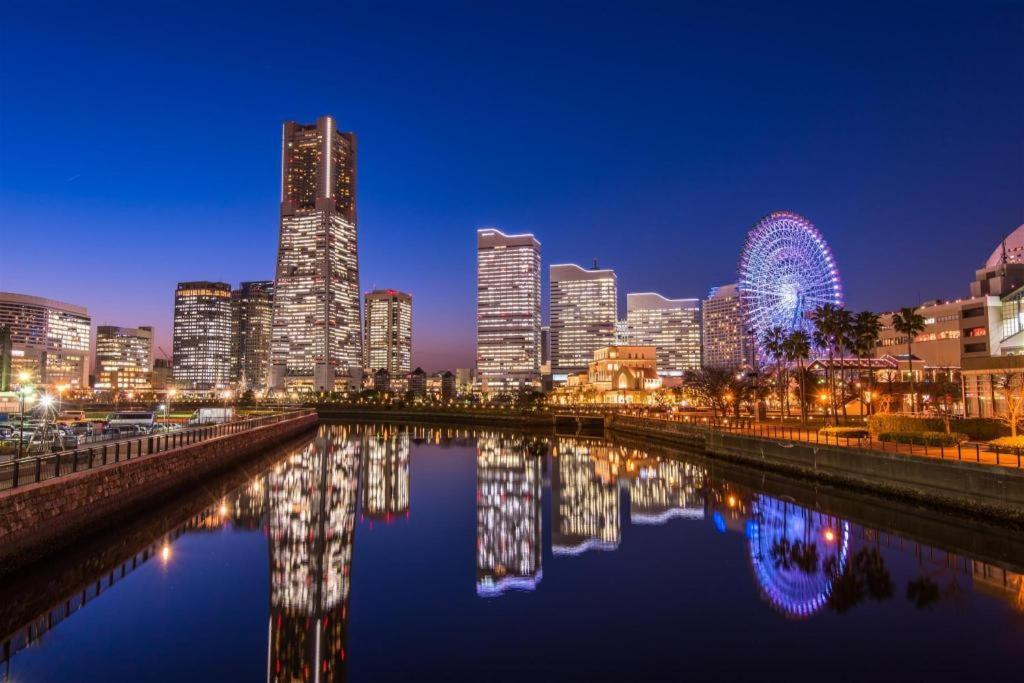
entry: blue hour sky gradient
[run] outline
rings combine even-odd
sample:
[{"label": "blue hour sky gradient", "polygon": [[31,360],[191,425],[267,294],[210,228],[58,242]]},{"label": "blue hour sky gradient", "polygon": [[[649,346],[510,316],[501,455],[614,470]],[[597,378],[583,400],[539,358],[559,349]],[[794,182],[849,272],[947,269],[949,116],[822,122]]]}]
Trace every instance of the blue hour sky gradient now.
[{"label": "blue hour sky gradient", "polygon": [[731,282],[746,229],[771,210],[790,209],[810,217],[833,247],[851,308],[884,310],[930,298],[957,298],[1000,238],[1024,221],[1024,4],[1018,2],[426,3],[64,3],[14,1],[0,7],[0,288],[86,305],[97,324],[155,325],[160,345],[169,352],[173,289],[180,279],[243,280],[273,278],[277,242],[280,123],[329,113],[359,137],[358,200],[362,289],[393,286],[414,296],[414,362],[429,370],[473,364],[475,229],[486,225],[539,236],[546,265],[566,261],[616,268],[621,293],[655,291],[671,297],[703,297],[710,286]]}]

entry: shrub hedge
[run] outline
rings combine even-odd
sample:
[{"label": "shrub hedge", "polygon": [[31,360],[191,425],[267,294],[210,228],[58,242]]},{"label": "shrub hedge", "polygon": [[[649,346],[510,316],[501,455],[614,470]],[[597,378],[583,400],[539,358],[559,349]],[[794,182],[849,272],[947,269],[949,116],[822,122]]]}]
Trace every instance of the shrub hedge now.
[{"label": "shrub hedge", "polygon": [[[933,417],[917,417],[900,414],[879,414],[868,417],[868,428],[872,435],[879,435],[883,433],[903,433],[944,432],[945,428],[942,418]],[[998,420],[982,418],[951,419],[950,428],[972,440],[987,441],[1008,434],[1010,429]]]},{"label": "shrub hedge", "polygon": [[869,435],[869,430],[865,427],[826,426],[820,429],[818,433],[823,436],[827,436],[847,438],[867,438]]},{"label": "shrub hedge", "polygon": [[989,445],[995,447],[1011,449],[1024,449],[1024,436],[1019,436],[1015,437],[1005,436],[990,441]]},{"label": "shrub hedge", "polygon": [[932,446],[953,446],[969,439],[965,434],[955,432],[948,434],[944,432],[930,431],[921,431],[919,432],[883,432],[878,435],[879,441]]}]

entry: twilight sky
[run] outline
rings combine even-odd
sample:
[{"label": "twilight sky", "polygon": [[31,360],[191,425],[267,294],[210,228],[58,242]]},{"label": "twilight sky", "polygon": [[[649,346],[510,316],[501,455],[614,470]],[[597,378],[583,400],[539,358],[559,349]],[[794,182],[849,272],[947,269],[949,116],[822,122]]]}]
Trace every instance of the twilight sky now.
[{"label": "twilight sky", "polygon": [[330,114],[359,137],[358,194],[361,286],[401,288],[414,296],[414,362],[429,370],[473,364],[476,227],[535,233],[543,244],[545,295],[548,264],[572,261],[616,268],[623,302],[626,291],[657,291],[669,297],[703,297],[710,286],[732,282],[745,231],[770,210],[791,209],[813,220],[834,249],[850,308],[880,310],[966,294],[969,281],[1002,236],[1024,220],[1024,2],[740,2],[603,4],[596,2],[282,3],[275,9],[252,3],[92,3],[13,0],[0,10],[0,289],[84,304],[97,324],[155,325],[160,345],[169,352],[174,286],[180,279],[239,280],[273,278],[277,241],[281,121]]}]

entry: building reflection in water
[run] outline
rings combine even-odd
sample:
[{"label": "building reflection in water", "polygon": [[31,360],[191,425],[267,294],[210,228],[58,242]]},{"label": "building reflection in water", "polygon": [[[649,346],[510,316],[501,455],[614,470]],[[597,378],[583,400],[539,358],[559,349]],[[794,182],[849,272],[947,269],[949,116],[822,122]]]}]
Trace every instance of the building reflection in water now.
[{"label": "building reflection in water", "polygon": [[[555,555],[576,555],[591,549],[614,550],[620,543],[620,499],[615,473],[617,465],[607,458],[600,458],[590,451],[603,448],[593,441],[574,438],[560,438],[553,459],[551,484],[553,525],[552,538],[552,550]],[[606,447],[603,454],[609,455]]]},{"label": "building reflection in water", "polygon": [[271,471],[267,480],[269,504],[268,526],[270,563],[270,612],[268,662],[268,681],[328,681],[344,679],[347,617],[361,440],[353,438],[350,427],[329,425],[321,427],[311,444],[288,457]]},{"label": "building reflection in water", "polygon": [[363,437],[361,480],[361,514],[367,518],[388,522],[396,516],[408,516],[410,501],[409,461],[410,455],[410,434],[404,427],[385,426],[380,428],[366,427]]},{"label": "building reflection in water", "polygon": [[635,462],[631,460],[629,469],[633,474],[629,481],[630,503],[630,523],[635,524],[662,524],[671,519],[676,518],[699,520],[704,518],[704,469],[697,466],[679,461],[656,458],[647,458]]},{"label": "building reflection in water", "polygon": [[520,435],[495,435],[481,434],[477,440],[476,477],[477,533],[477,594],[483,596],[497,596],[508,590],[534,590],[542,577],[542,519],[541,506],[543,445],[537,440]]}]

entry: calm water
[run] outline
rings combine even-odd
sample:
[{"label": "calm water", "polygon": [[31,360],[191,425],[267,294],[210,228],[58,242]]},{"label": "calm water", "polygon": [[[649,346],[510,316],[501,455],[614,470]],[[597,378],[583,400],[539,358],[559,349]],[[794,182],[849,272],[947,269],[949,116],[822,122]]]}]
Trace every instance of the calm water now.
[{"label": "calm water", "polygon": [[[656,453],[595,439],[382,426],[329,425],[306,443],[232,475],[234,490],[199,492],[31,573],[0,590],[5,646],[2,672],[9,681],[102,681],[699,680],[737,678],[846,680],[1024,678],[1024,557],[1013,557],[1022,542],[1007,531],[977,529],[918,511],[899,511],[848,495],[834,495],[681,454]],[[885,533],[864,525],[886,519]]]}]

